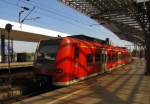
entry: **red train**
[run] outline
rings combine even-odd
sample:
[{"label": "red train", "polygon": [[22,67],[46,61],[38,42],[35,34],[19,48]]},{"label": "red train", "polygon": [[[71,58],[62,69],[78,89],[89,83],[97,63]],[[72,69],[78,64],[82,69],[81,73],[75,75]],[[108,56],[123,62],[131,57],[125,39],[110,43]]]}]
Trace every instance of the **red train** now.
[{"label": "red train", "polygon": [[38,80],[42,83],[48,83],[52,82],[53,85],[58,86],[64,86],[69,85],[83,79],[103,73],[107,71],[110,71],[117,67],[119,67],[131,61],[131,55],[126,49],[118,47],[114,47],[109,45],[107,45],[107,42],[97,39],[89,37],[82,35],[76,35],[78,36],[60,37],[46,40],[42,40],[39,45],[37,49],[36,56],[35,54],[34,72]]}]

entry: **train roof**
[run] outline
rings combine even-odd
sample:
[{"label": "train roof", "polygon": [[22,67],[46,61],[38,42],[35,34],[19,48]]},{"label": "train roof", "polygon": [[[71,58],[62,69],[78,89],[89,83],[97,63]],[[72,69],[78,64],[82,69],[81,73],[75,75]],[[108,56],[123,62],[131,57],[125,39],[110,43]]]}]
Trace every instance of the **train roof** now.
[{"label": "train roof", "polygon": [[106,41],[107,40],[103,40],[91,37],[84,35],[73,35],[71,36],[66,36],[69,37],[79,39],[92,42],[98,42],[99,43],[108,45]]}]

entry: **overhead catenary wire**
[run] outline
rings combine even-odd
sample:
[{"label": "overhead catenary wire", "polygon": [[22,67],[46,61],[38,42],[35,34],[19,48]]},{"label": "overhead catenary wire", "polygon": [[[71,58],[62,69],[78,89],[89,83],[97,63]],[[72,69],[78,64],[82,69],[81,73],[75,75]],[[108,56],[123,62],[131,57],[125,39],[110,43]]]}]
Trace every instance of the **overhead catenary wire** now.
[{"label": "overhead catenary wire", "polygon": [[[25,3],[33,6],[40,9],[45,12],[51,13],[58,16],[61,16],[62,19],[62,17],[68,20],[70,20],[79,24],[85,25],[85,26],[89,27],[90,24],[87,24],[81,21],[77,20],[73,18],[70,17],[72,16],[69,16],[63,15],[54,11],[44,8],[41,7],[28,2],[22,0],[22,1],[23,2]],[[9,4],[16,6],[19,6],[20,8],[22,7],[17,4],[12,3],[6,0],[3,0]],[[21,0],[18,0],[20,1],[21,1]],[[32,2],[33,2],[33,1],[32,0]]]},{"label": "overhead catenary wire", "polygon": [[[39,7],[35,1],[33,1],[27,2],[23,0],[22,1],[22,2],[36,7],[42,10],[42,11],[49,12],[50,12],[58,16],[60,16],[64,18],[66,18],[75,22],[86,25],[90,25],[77,19],[72,18],[72,16],[68,16],[61,14],[55,11],[57,11],[57,10],[53,8],[50,9],[44,8],[40,6]],[[32,3],[31,4],[31,2],[32,2]],[[34,3],[34,4],[33,5],[33,3]]]},{"label": "overhead catenary wire", "polygon": [[34,6],[29,13],[21,20],[21,22],[22,24],[33,11],[35,8]]},{"label": "overhead catenary wire", "polygon": [[[56,12],[56,9],[50,8],[52,9],[55,10],[55,11],[49,10],[50,9],[42,8],[43,7],[37,6],[37,5],[31,3],[23,1],[24,3],[29,4],[29,5],[36,6],[37,8],[40,8],[41,10],[45,12],[48,12],[48,13],[53,13],[56,15],[66,18],[67,19],[67,21],[66,20],[63,20],[63,21],[69,22],[70,24],[74,25],[74,24],[68,21],[68,20],[71,20],[72,22],[76,22],[77,24],[75,24],[77,26],[81,27],[82,28],[82,26],[81,25],[77,25],[77,24],[81,24],[84,25],[84,28],[86,28],[87,29],[88,28],[89,29],[92,31],[94,30],[90,28],[90,24],[83,23],[85,22],[80,21],[73,18],[70,18],[71,16],[66,16],[66,15],[63,15]],[[36,2],[33,1],[29,1],[37,4]],[[97,32],[100,32],[100,31],[97,31]],[[62,18],[60,18],[62,20]],[[87,26],[85,27],[85,26]],[[100,24],[99,24],[100,25]],[[87,27],[87,28],[86,28]],[[95,31],[94,31],[95,32]]]},{"label": "overhead catenary wire", "polygon": [[[85,31],[87,31],[88,30],[88,33],[90,33],[88,35],[90,35],[91,34],[92,35],[93,32],[98,32],[98,33],[101,31],[95,29],[93,30],[90,26],[86,27],[81,25],[83,25],[76,24],[69,21],[67,20],[65,20],[61,18],[57,18],[51,15],[48,15],[43,13],[44,12],[34,11],[35,13],[37,13],[37,14],[42,14],[44,16],[48,18],[53,18],[53,19],[56,19],[59,20],[59,21],[62,20],[61,22],[67,23],[67,24],[71,24],[72,26],[75,26],[77,28],[81,29],[81,28],[83,29],[84,27]],[[108,33],[105,32],[106,34]],[[94,31],[92,32],[92,31]],[[90,31],[89,31],[90,30]]]},{"label": "overhead catenary wire", "polygon": [[[39,14],[39,13],[48,18],[51,18],[56,19],[60,21],[61,20],[56,18],[56,17],[49,16],[45,14],[44,14],[41,12],[33,11],[37,14]],[[10,5],[12,5],[16,7],[20,8],[22,7],[14,3],[9,2],[5,0],[1,2],[3,2],[6,3]],[[72,23],[65,20],[64,20],[62,21],[60,22],[62,22],[70,24],[73,26],[74,26],[76,25]],[[45,25],[50,25],[46,22],[44,22],[44,25],[47,24]],[[78,25],[75,27],[79,28],[81,26]],[[65,29],[61,27],[62,31],[63,30]],[[43,24],[43,23],[39,23],[42,24]],[[55,26],[57,26],[56,24]],[[59,28],[60,28],[60,27],[59,26]],[[1,1],[1,0],[0,0],[0,1]]]},{"label": "overhead catenary wire", "polygon": [[[35,6],[33,7],[38,7],[40,9],[46,12],[53,13],[56,15],[61,16],[65,16],[60,14],[59,14],[50,10],[43,8],[40,7],[32,4],[30,3],[27,4],[29,4]],[[23,8],[21,7],[23,6],[19,6],[18,2],[17,4],[9,2],[10,1],[4,0],[1,2],[9,3],[7,4],[13,5],[17,7]],[[75,20],[73,20],[74,22],[81,23],[81,21]],[[70,19],[67,17],[66,15],[67,19]],[[22,2],[26,3],[25,1]],[[19,1],[20,3],[20,0]],[[71,22],[71,24],[72,24],[72,23]],[[86,23],[86,25],[87,25],[87,24]]]},{"label": "overhead catenary wire", "polygon": [[[6,0],[1,1],[9,4],[12,5],[13,5],[17,7],[21,7],[20,8],[22,7],[17,4],[9,2]],[[34,7],[37,7],[35,4]],[[79,23],[81,22],[76,22]],[[52,13],[54,13],[53,11]],[[38,6],[38,8],[39,8],[39,7]],[[49,13],[50,13],[50,12],[49,11]],[[58,14],[57,13],[57,15],[58,15]],[[61,19],[61,18],[60,17],[60,19]],[[68,18],[67,17],[67,19],[68,19]],[[71,24],[72,24],[72,23],[71,22]]]},{"label": "overhead catenary wire", "polygon": [[[41,6],[37,6],[37,5],[35,5],[35,3],[37,4],[36,2],[33,1],[29,1],[33,3],[30,3],[23,0],[22,0],[22,2],[36,7],[45,12],[52,13],[55,15],[59,16],[59,17],[62,20],[62,17],[67,20],[64,20],[65,21],[71,20],[72,22],[76,22],[78,24],[84,25],[84,29],[86,27],[92,31],[94,30],[90,28],[90,26],[91,24],[87,24],[88,23],[83,22],[73,18],[71,18],[72,16],[66,16],[66,15],[64,15],[57,12],[56,12],[56,9],[51,8],[51,9],[42,8]],[[70,24],[72,24],[73,25],[73,23],[70,22]],[[52,11],[52,9],[55,10],[55,11]],[[77,25],[81,27],[80,25]],[[34,4],[33,4],[34,3]],[[60,17],[61,17],[61,18]],[[76,25],[76,24],[75,24]],[[99,24],[100,25],[100,24]],[[98,31],[99,32],[99,31]]]},{"label": "overhead catenary wire", "polygon": [[0,0],[1,2],[9,4],[14,6],[19,7],[21,8],[22,7],[17,4],[10,2],[6,0]]},{"label": "overhead catenary wire", "polygon": [[[38,11],[34,11],[37,13],[39,13],[43,15],[48,18],[51,18],[59,20],[59,21],[62,20],[61,22],[67,23],[73,25],[73,26],[76,25],[78,29],[79,27],[83,28],[81,25],[77,24],[74,23],[69,21],[62,18],[57,18],[51,15],[48,15]],[[85,27],[84,26],[84,28],[85,28]]]},{"label": "overhead catenary wire", "polygon": [[[14,3],[8,2],[7,0],[4,0],[2,2],[12,5],[19,8],[21,8],[22,6],[20,6]],[[42,12],[37,12],[37,11],[34,11],[36,14],[40,13],[40,14],[44,15],[45,17],[47,17],[47,18],[51,18],[52,16],[48,16],[49,15],[43,14]],[[75,25],[70,22],[68,22],[69,24]],[[57,19],[55,17],[53,19]],[[1,0],[0,0],[1,1]],[[35,7],[34,7],[35,8]],[[67,22],[67,21],[66,22]]]},{"label": "overhead catenary wire", "polygon": [[[86,28],[86,31],[87,31],[87,28],[88,30],[91,30],[91,31],[89,31],[92,34],[92,31],[95,32],[97,31],[97,32],[101,32],[98,30],[95,29],[93,30],[93,29],[91,29],[91,27],[89,25],[84,25],[84,26],[78,25],[78,24],[82,24],[83,25],[81,22],[73,21],[72,20],[65,17],[65,18],[60,18],[60,14],[59,17],[57,17],[57,20],[59,20],[59,21],[62,20],[61,22],[64,22],[73,25],[73,26],[76,25],[78,29],[79,27],[82,27],[79,29],[84,28],[85,29]],[[17,7],[21,8],[21,6],[17,5],[18,4],[13,3],[6,0],[1,1],[10,4],[10,5],[13,5]],[[51,13],[54,14],[54,12],[51,12],[47,8],[46,11],[42,9],[42,11],[44,11],[46,13],[47,12],[47,13]],[[50,16],[44,14],[44,16],[50,18],[52,17],[52,15]],[[39,8],[39,6],[38,7],[36,5],[33,5],[33,4],[28,4],[36,7]],[[57,16],[58,16],[59,13],[57,13]],[[53,18],[53,19],[56,19],[56,17]],[[72,22],[68,21],[71,20]],[[75,23],[72,23],[75,22]],[[77,23],[77,24],[74,24]],[[68,19],[66,20],[66,19]],[[41,8],[41,7],[40,7]],[[35,11],[34,11],[35,12]],[[41,14],[41,13],[40,14]],[[43,14],[43,13],[42,14]],[[56,14],[56,13],[55,14]],[[58,18],[59,18],[59,19]]]},{"label": "overhead catenary wire", "polygon": [[[68,20],[70,20],[77,23],[88,26],[91,24],[87,24],[83,22],[73,18],[70,17],[72,16],[67,16],[59,13],[55,11],[53,11],[49,9],[43,8],[37,5],[34,4],[32,4],[37,2],[31,1],[29,2],[34,2],[32,3],[30,3],[22,0],[22,2],[29,5],[34,6],[39,9],[45,12],[51,13],[55,15],[60,16],[62,19],[62,17]],[[21,0],[20,1],[21,3]],[[51,9],[52,9],[52,8],[51,7]]]}]

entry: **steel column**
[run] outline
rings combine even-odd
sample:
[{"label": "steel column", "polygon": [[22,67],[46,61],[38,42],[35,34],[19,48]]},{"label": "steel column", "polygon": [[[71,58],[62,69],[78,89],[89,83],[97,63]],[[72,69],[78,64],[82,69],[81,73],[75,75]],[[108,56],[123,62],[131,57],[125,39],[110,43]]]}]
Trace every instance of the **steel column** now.
[{"label": "steel column", "polygon": [[1,31],[1,63],[5,63],[5,36],[4,31]]},{"label": "steel column", "polygon": [[[145,35],[145,39],[146,49],[145,51],[146,53],[145,57],[146,61],[145,73],[146,75],[150,75],[150,27],[149,25]],[[150,22],[150,9],[148,9],[147,14],[149,24]]]}]

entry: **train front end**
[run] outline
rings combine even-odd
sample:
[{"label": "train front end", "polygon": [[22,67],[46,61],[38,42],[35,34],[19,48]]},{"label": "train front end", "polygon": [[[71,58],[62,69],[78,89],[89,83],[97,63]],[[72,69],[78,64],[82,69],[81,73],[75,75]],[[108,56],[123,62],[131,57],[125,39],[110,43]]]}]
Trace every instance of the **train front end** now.
[{"label": "train front end", "polygon": [[53,74],[56,68],[55,63],[55,61],[57,53],[61,39],[59,38],[55,38],[57,39],[53,38],[55,39],[43,40],[40,42],[35,55],[34,68],[34,72],[36,79],[36,81],[40,83],[40,86],[51,85],[52,85],[53,81],[52,83],[53,79]]}]

